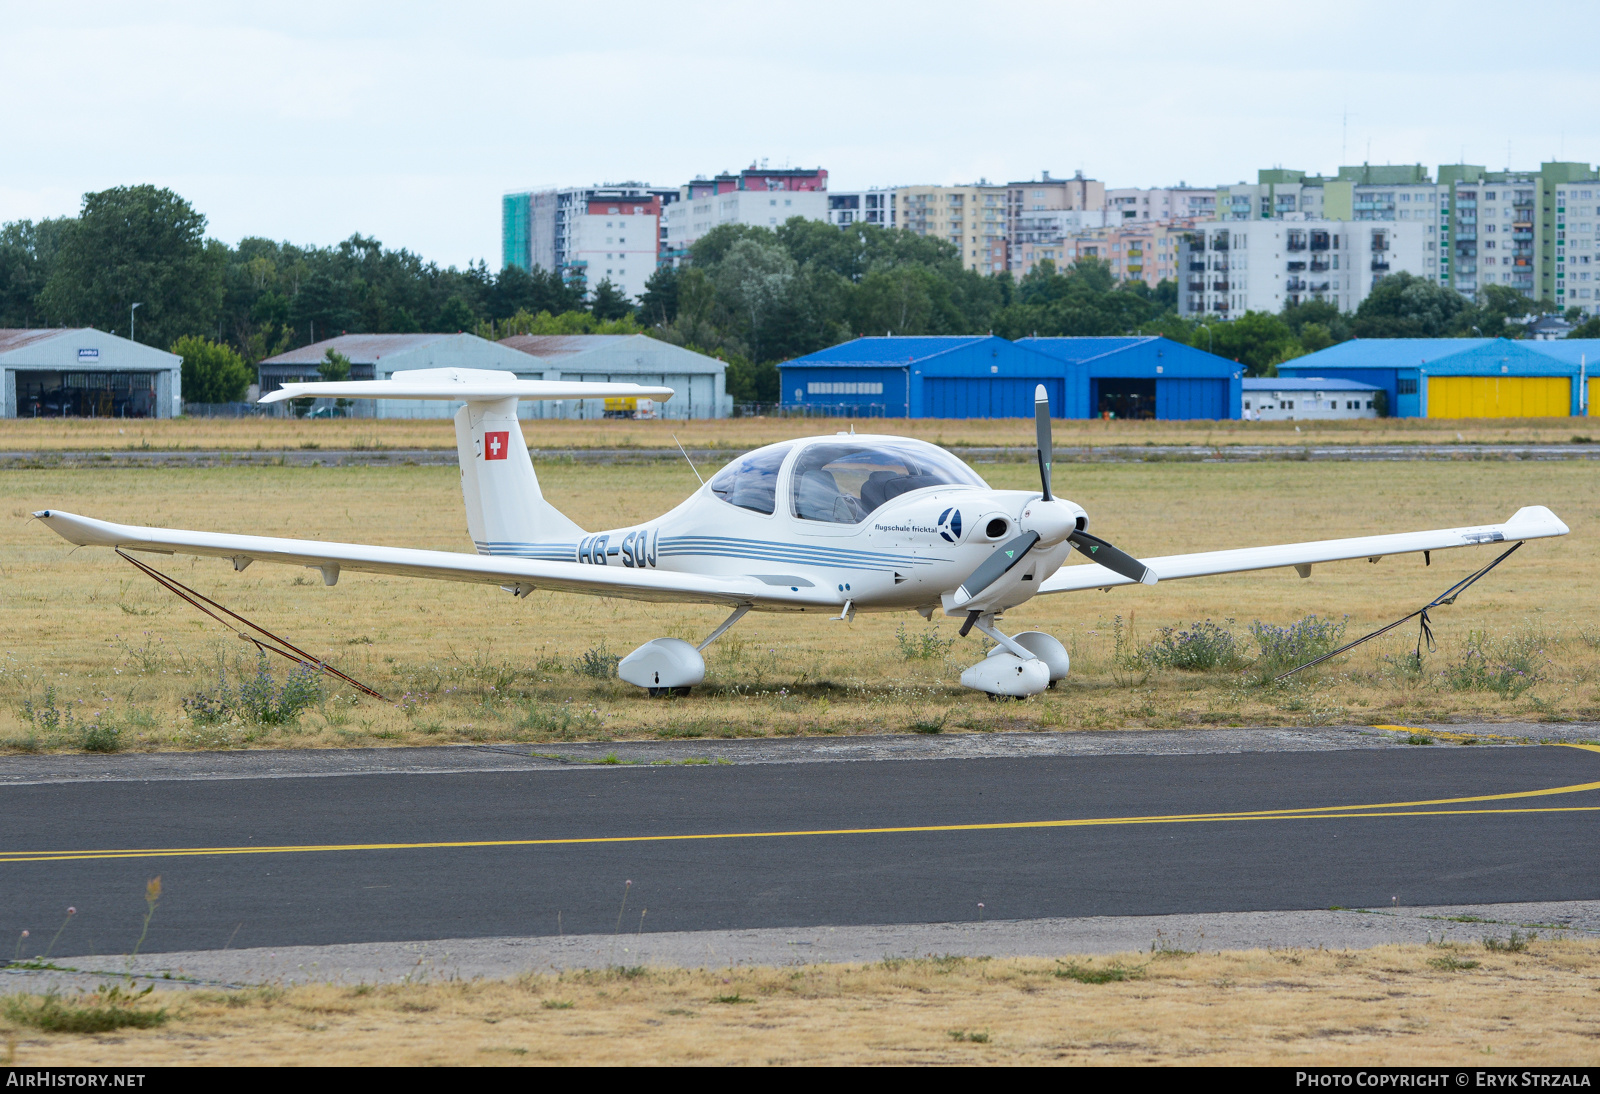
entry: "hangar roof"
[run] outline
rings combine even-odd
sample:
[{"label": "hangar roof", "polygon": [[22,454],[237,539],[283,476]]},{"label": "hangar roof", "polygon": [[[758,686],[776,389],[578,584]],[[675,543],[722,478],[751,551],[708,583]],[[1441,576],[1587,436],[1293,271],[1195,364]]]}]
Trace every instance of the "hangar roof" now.
[{"label": "hangar roof", "polygon": [[1519,343],[1536,352],[1550,356],[1574,366],[1585,363],[1592,368],[1600,365],[1600,339],[1573,339],[1569,338],[1549,341],[1531,340]]},{"label": "hangar roof", "polygon": [[992,341],[1009,348],[1015,344],[992,335],[977,336],[892,336],[859,338],[784,362],[782,366],[902,366]]},{"label": "hangar roof", "polygon": [[1244,391],[1285,390],[1363,391],[1368,392],[1382,390],[1378,386],[1340,378],[1316,377],[1248,377],[1241,380]]},{"label": "hangar roof", "polygon": [[314,365],[322,362],[330,349],[339,352],[354,363],[374,364],[384,357],[411,350],[442,339],[456,337],[455,334],[440,333],[408,334],[347,334],[317,342],[265,359],[262,364],[274,365],[279,364]]},{"label": "hangar roof", "polygon": [[543,359],[550,359],[570,356],[612,346],[635,336],[631,335],[538,335],[526,334],[499,339],[500,344]]},{"label": "hangar roof", "polygon": [[1425,369],[1431,374],[1449,374],[1458,370],[1466,374],[1489,373],[1510,370],[1523,375],[1557,374],[1564,375],[1577,371],[1577,354],[1571,354],[1570,362],[1559,355],[1547,352],[1547,348],[1562,343],[1498,338],[1399,338],[1395,339],[1354,339],[1279,365],[1280,371],[1300,375],[1332,369]]},{"label": "hangar roof", "polygon": [[0,329],[0,353],[12,351],[42,340],[73,332],[76,328],[69,329],[55,328],[11,328],[9,329]]}]

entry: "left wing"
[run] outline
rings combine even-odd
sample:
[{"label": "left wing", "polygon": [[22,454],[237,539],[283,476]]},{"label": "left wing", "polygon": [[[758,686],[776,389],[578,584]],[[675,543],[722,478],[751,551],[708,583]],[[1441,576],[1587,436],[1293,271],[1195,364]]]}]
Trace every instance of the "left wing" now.
[{"label": "left wing", "polygon": [[[1163,581],[1292,566],[1304,567],[1307,575],[1312,564],[1427,551],[1435,551],[1482,544],[1568,535],[1569,528],[1546,506],[1522,507],[1504,524],[1361,537],[1147,558],[1141,560]],[[1132,584],[1132,580],[1095,564],[1065,566],[1039,585],[1038,594],[1065,592]]]},{"label": "left wing", "polygon": [[503,556],[480,556],[461,553],[119,525],[50,509],[33,514],[70,543],[152,552],[228,558],[239,571],[255,560],[321,568],[326,584],[335,584],[341,570],[498,585],[523,593],[537,589],[651,601],[716,603],[725,605],[762,604],[799,607],[825,604],[804,588],[794,591],[743,575],[715,576],[632,567],[545,561]]}]

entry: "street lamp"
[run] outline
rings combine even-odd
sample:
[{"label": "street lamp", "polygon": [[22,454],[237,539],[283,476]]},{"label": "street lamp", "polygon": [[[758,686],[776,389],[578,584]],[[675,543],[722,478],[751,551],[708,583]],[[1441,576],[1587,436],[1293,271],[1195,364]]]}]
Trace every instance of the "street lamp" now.
[{"label": "street lamp", "polygon": [[130,341],[136,341],[135,334],[135,312],[138,307],[142,306],[142,302],[136,302],[131,304],[130,309]]}]

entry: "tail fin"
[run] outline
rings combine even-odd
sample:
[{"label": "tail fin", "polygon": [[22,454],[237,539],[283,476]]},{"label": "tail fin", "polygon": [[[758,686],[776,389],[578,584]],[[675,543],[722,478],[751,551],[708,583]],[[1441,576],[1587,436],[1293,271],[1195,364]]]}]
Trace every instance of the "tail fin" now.
[{"label": "tail fin", "polygon": [[454,416],[463,495],[469,531],[479,554],[526,554],[536,543],[578,539],[585,531],[544,500],[516,415],[516,399],[509,398],[492,401],[473,401],[460,408]]},{"label": "tail fin", "polygon": [[671,398],[673,389],[624,383],[521,380],[512,372],[458,368],[399,371],[386,380],[293,383],[260,398],[263,403],[310,397],[365,399],[386,398],[465,401],[454,417],[468,529],[480,554],[528,554],[535,544],[578,539],[585,531],[545,501],[525,445],[516,411],[518,401],[618,397]]}]

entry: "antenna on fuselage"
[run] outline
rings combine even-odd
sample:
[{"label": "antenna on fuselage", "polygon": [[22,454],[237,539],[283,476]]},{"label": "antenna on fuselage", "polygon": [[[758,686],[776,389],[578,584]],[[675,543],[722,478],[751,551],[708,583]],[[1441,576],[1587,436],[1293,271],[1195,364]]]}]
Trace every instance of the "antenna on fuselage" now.
[{"label": "antenna on fuselage", "polygon": [[675,433],[671,435],[678,446],[686,461],[689,465],[692,471],[700,482],[701,486],[704,486],[704,480],[694,465],[680,441],[676,438]]}]

